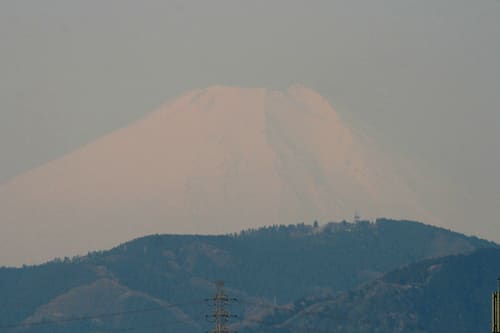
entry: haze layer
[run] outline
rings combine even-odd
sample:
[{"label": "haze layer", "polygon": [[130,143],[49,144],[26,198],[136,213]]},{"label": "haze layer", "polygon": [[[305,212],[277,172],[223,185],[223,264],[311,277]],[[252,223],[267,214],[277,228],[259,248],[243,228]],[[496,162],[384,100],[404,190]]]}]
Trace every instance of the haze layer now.
[{"label": "haze layer", "polygon": [[80,254],[90,250],[107,248],[132,238],[152,233],[225,233],[262,225],[351,219],[357,207],[368,217],[385,216],[432,221],[404,180],[392,166],[390,160],[376,151],[370,143],[358,137],[339,117],[326,100],[316,93],[299,85],[283,91],[215,86],[186,93],[138,122],[102,138],[66,156],[18,177],[0,189],[0,265],[15,265],[40,262],[58,256]]}]

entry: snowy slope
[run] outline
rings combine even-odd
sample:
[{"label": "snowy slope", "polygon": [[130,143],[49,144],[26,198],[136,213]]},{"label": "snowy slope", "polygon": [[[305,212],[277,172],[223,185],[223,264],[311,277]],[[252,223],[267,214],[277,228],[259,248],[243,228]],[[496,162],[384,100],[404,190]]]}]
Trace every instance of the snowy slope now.
[{"label": "snowy slope", "polygon": [[411,218],[433,222],[433,218],[421,206],[402,175],[394,169],[388,156],[381,156],[370,142],[362,141],[341,119],[324,98],[303,86],[294,86],[285,91],[214,86],[206,89],[189,92],[153,112],[140,121],[106,136],[70,154],[20,176],[0,188],[0,265],[40,262],[56,256],[70,255],[113,246],[120,242],[149,233],[225,233],[255,226],[272,224],[351,219],[357,207],[365,217],[390,216],[396,218]]}]

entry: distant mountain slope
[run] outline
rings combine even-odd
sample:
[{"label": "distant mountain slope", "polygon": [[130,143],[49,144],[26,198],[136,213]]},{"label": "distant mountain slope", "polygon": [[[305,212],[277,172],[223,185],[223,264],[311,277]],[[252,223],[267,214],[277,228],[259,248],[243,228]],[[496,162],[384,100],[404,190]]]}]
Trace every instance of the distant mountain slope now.
[{"label": "distant mountain slope", "polygon": [[188,92],[137,122],[110,134],[62,158],[19,176],[0,188],[0,265],[15,265],[40,263],[62,254],[74,255],[105,248],[147,234],[160,233],[221,234],[264,225],[317,220],[326,221],[350,218],[358,207],[367,217],[388,216],[418,219],[434,224],[438,221],[423,207],[405,173],[395,167],[392,156],[383,156],[369,140],[361,137],[341,119],[326,100],[315,92],[302,86],[294,86],[284,91],[216,86]]},{"label": "distant mountain slope", "polygon": [[301,332],[307,327],[310,331],[327,332],[371,332],[399,332],[416,333],[431,332],[435,333],[456,332],[472,333],[479,332],[489,332],[491,328],[491,293],[496,287],[496,280],[500,275],[500,249],[479,249],[471,254],[459,255],[423,261],[392,272],[379,279],[364,286],[331,298],[320,300],[310,300],[296,303],[293,311],[276,311],[273,315],[260,317],[262,323],[276,323],[272,325],[248,322],[245,331],[260,332]]},{"label": "distant mountain slope", "polygon": [[[21,329],[22,333],[34,333],[46,328],[51,332],[100,332],[110,329],[137,326],[143,327],[152,322],[159,322],[160,329],[168,322],[180,320],[187,323],[176,327],[179,332],[189,332],[198,327],[205,327],[203,314],[211,309],[202,301],[213,294],[213,280],[220,279],[227,281],[228,292],[243,301],[235,309],[246,319],[261,308],[255,304],[287,304],[302,297],[315,298],[326,295],[334,295],[374,279],[395,268],[424,259],[459,253],[468,253],[479,248],[498,246],[493,243],[415,222],[380,219],[375,223],[331,223],[323,226],[305,225],[278,226],[246,231],[239,234],[222,236],[166,235],[149,236],[125,243],[109,251],[92,253],[87,256],[30,267],[0,269],[0,327],[19,322],[31,323],[91,314],[128,311],[172,304],[172,308],[144,314],[117,316],[92,321],[88,320]],[[156,332],[156,329],[146,329],[142,332]]]}]

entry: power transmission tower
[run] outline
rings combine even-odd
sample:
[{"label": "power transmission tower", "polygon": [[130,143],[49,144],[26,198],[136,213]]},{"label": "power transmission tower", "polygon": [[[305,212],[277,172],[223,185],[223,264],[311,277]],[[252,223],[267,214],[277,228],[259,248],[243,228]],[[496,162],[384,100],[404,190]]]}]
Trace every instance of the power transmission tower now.
[{"label": "power transmission tower", "polygon": [[224,282],[219,280],[220,281],[216,281],[216,293],[214,297],[206,300],[211,302],[214,307],[214,310],[212,314],[206,316],[207,320],[208,320],[214,323],[214,328],[208,333],[235,333],[237,332],[232,332],[228,329],[227,325],[231,318],[236,318],[237,316],[233,314],[226,310],[226,307],[229,303],[237,301],[235,298],[230,298],[225,294],[224,289]]}]

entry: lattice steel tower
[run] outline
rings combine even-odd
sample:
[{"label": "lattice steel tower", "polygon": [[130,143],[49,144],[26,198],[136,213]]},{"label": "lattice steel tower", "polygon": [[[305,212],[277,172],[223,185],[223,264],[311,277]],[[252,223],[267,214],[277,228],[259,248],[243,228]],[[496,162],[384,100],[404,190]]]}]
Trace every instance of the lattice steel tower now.
[{"label": "lattice steel tower", "polygon": [[220,281],[216,281],[216,293],[214,297],[207,300],[211,302],[214,307],[214,310],[212,314],[206,316],[207,319],[214,323],[214,327],[209,333],[236,333],[230,331],[227,326],[227,325],[231,318],[235,318],[238,316],[231,314],[227,309],[226,311],[226,307],[229,303],[237,301],[235,298],[230,298],[225,294],[224,289],[224,282],[219,280]]}]

